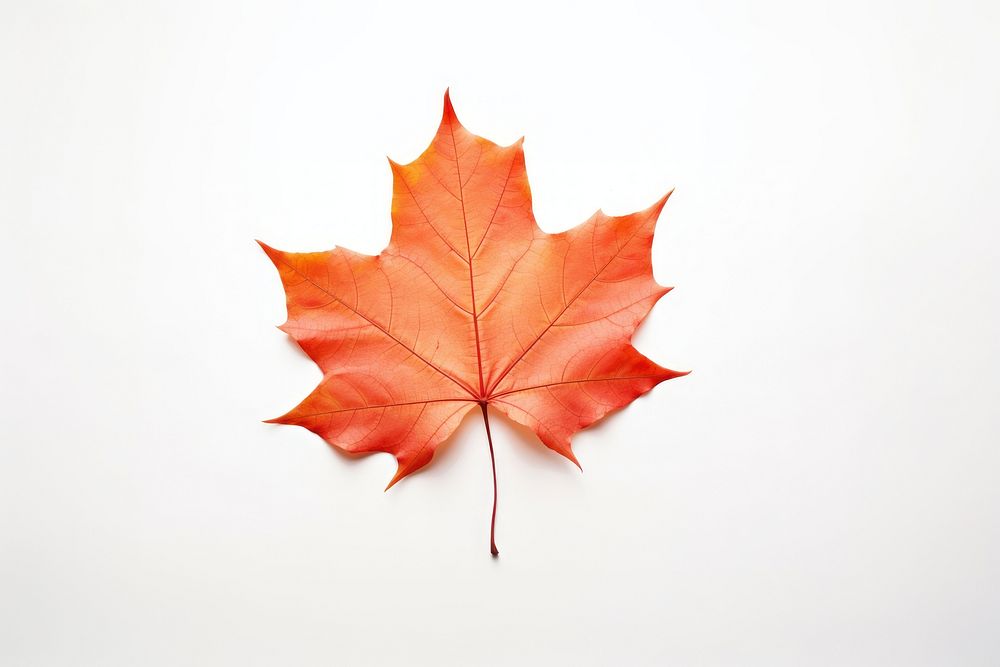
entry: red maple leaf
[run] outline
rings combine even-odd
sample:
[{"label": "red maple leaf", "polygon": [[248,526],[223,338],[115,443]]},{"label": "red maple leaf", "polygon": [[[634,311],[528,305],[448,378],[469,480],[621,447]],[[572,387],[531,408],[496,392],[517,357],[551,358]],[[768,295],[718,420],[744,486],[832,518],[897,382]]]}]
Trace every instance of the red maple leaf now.
[{"label": "red maple leaf", "polygon": [[[446,92],[442,122],[430,146],[409,165],[391,164],[394,182],[391,240],[377,257],[341,249],[312,253],[288,253],[260,244],[277,267],[286,292],[288,319],[282,327],[323,371],[320,385],[292,411],[270,422],[303,426],[339,449],[352,453],[391,452],[399,466],[388,487],[430,462],[437,447],[450,436],[470,409],[481,408],[493,461],[488,405],[533,430],[545,445],[579,465],[571,449],[571,436],[665,380],[684,375],[655,364],[632,347],[631,337],[654,303],[669,290],[653,280],[650,252],[655,223],[670,193],[645,210],[625,216],[609,216],[599,211],[579,226],[558,234],[545,234],[535,222],[521,141],[504,148],[471,133],[460,124]],[[498,554],[495,544],[496,463],[490,552]]]}]

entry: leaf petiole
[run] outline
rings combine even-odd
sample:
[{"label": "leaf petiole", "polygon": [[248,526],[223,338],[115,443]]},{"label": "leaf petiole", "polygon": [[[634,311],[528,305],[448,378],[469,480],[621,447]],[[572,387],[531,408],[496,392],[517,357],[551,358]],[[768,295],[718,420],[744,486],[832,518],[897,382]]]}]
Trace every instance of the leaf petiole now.
[{"label": "leaf petiole", "polygon": [[491,553],[494,558],[498,557],[499,553],[495,543],[495,527],[497,507],[497,480],[495,458],[488,414],[487,401],[480,401],[479,404],[481,408],[486,429],[489,446],[491,461],[493,480],[493,489],[494,493],[490,532],[490,547]]}]

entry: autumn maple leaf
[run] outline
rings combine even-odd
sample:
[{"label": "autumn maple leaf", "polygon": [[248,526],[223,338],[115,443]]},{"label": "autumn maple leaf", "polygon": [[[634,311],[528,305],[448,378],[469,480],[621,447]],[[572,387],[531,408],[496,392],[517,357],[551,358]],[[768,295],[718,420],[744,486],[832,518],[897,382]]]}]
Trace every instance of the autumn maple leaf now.
[{"label": "autumn maple leaf", "polygon": [[288,253],[260,244],[279,271],[287,296],[288,320],[280,328],[293,338],[324,372],[320,385],[292,411],[270,422],[303,426],[339,449],[353,453],[388,452],[397,457],[398,470],[387,488],[430,462],[437,448],[452,434],[468,411],[481,408],[493,465],[494,499],[490,533],[491,551],[495,556],[496,472],[487,406],[491,406],[534,431],[543,444],[579,465],[571,449],[571,436],[665,380],[684,375],[653,363],[631,345],[632,334],[657,300],[669,290],[653,281],[650,251],[656,220],[670,193],[645,210],[620,217],[599,212],[575,228],[554,235],[541,231],[534,220],[521,140],[505,148],[469,132],[459,122],[446,91],[442,121],[430,146],[414,161],[404,166],[390,161],[393,177],[392,234],[388,247],[375,257],[340,248],[317,253]]}]

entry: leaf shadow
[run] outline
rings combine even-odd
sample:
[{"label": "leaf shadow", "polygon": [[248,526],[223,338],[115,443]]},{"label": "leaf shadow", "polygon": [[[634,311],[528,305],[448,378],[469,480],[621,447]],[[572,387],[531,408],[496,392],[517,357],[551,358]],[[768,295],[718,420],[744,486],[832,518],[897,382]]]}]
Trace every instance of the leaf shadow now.
[{"label": "leaf shadow", "polygon": [[[437,447],[431,460],[423,467],[411,473],[401,480],[388,491],[393,494],[402,496],[408,493],[408,489],[415,486],[413,482],[420,480],[430,481],[438,477],[448,477],[457,466],[458,459],[453,455],[453,450],[458,442],[465,440],[464,434],[468,433],[470,428],[475,428],[467,424],[471,420],[476,421],[481,419],[478,408],[468,411],[454,432],[443,442]],[[483,438],[485,446],[485,432],[483,432]],[[390,460],[395,464],[395,460],[390,456]],[[358,456],[366,456],[365,453]]]},{"label": "leaf shadow", "polygon": [[[573,463],[543,445],[531,429],[515,422],[493,408],[489,408],[491,426],[498,472],[504,469],[505,451],[517,450],[517,457],[526,456],[530,459],[529,465],[549,470],[566,477],[579,476],[579,471]],[[467,413],[454,433],[438,447],[430,463],[409,475],[393,487],[392,491],[411,487],[407,483],[423,478],[448,477],[457,466],[458,460],[452,452],[458,443],[466,443],[473,431],[478,432],[483,448],[487,447],[487,438],[480,411],[477,407]],[[352,461],[369,455],[346,453],[331,447],[338,454]],[[515,443],[512,448],[504,447],[509,442]]]},{"label": "leaf shadow", "polygon": [[[584,472],[567,459],[544,445],[531,429],[512,420],[493,408],[489,407],[498,467],[503,467],[501,460],[505,451],[515,451],[517,457],[528,457],[531,466],[543,468],[566,477],[576,477]],[[438,447],[431,462],[404,478],[395,488],[402,489],[411,486],[405,482],[428,477],[447,476],[456,461],[452,452],[458,442],[467,440],[466,436],[481,423],[479,410],[470,410],[452,435]],[[618,423],[629,405],[611,412],[599,421],[576,434],[573,440],[573,449],[579,460],[585,457],[585,452],[597,442],[602,446],[613,446],[619,442],[626,444],[635,444],[633,439],[614,438],[609,436],[620,432]],[[384,452],[347,452],[325,442],[335,458],[349,465],[356,465],[371,456],[384,456],[385,460],[396,463],[392,455]],[[639,396],[635,401],[648,402],[647,396]],[[481,433],[485,446],[486,431],[480,426]],[[513,443],[512,447],[503,447],[508,443]],[[477,422],[470,427],[469,421]]]},{"label": "leaf shadow", "polygon": [[580,471],[571,461],[545,446],[531,429],[510,419],[497,410],[489,407],[491,427],[494,433],[495,447],[509,441],[515,443],[513,448],[521,455],[529,457],[533,466],[542,467],[566,476],[578,476]]},{"label": "leaf shadow", "polygon": [[632,402],[611,411],[598,421],[579,432],[573,440],[573,449],[578,458],[582,459],[590,448],[595,446],[606,447],[621,446],[620,455],[638,454],[637,448],[655,441],[657,434],[647,433],[647,437],[636,438],[634,434],[626,435],[629,431],[621,425],[629,421],[622,419],[629,411],[646,410],[663,410],[667,409],[653,397],[655,388],[635,398]]}]

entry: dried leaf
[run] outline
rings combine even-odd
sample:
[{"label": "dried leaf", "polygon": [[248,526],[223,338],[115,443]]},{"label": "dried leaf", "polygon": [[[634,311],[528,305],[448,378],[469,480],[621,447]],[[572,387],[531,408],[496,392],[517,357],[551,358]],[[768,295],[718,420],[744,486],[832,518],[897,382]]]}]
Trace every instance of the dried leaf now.
[{"label": "dried leaf", "polygon": [[[487,405],[532,429],[546,446],[579,465],[571,449],[571,436],[665,380],[684,375],[655,364],[632,347],[631,337],[654,303],[668,291],[653,280],[650,251],[656,219],[670,194],[643,211],[618,217],[598,212],[580,226],[554,235],[541,231],[534,220],[521,140],[504,148],[469,132],[459,122],[446,92],[442,122],[429,148],[407,165],[393,164],[392,236],[387,248],[375,257],[340,248],[318,253],[288,253],[260,244],[277,267],[287,295],[288,320],[282,327],[324,371],[320,385],[294,409],[271,422],[304,426],[338,448],[351,453],[388,452],[396,457],[399,467],[389,486],[431,462],[437,447],[450,436],[470,409],[481,408],[493,455]],[[493,531],[496,509],[496,467],[490,549],[496,554]]]}]

